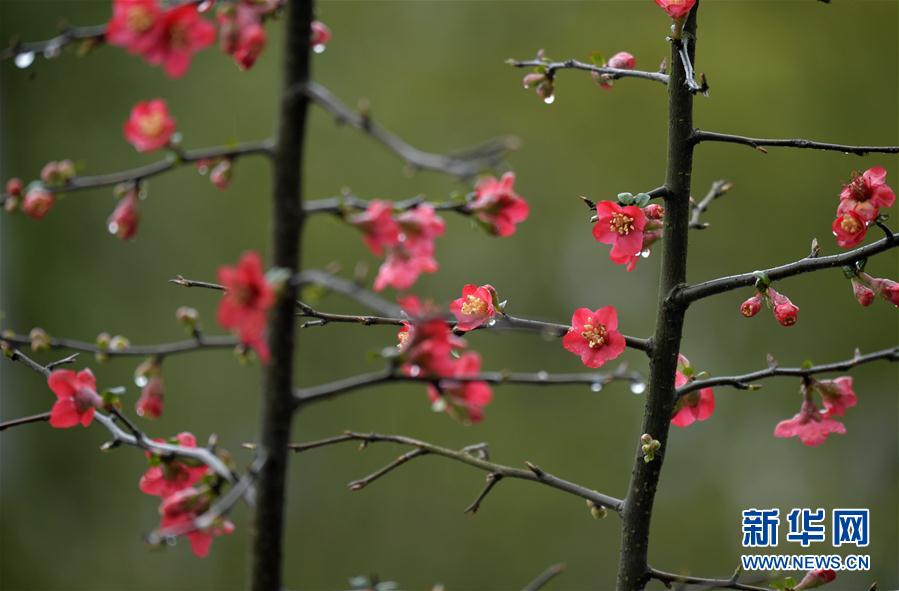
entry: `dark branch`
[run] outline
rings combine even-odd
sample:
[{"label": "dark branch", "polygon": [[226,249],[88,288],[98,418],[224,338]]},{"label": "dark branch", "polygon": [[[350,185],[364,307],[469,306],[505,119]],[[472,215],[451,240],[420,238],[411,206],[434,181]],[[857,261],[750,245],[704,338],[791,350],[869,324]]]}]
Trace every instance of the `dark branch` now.
[{"label": "dark branch", "polygon": [[[364,211],[372,202],[351,194],[340,196],[309,201],[304,204],[304,211],[308,214],[316,214],[325,213],[342,216],[348,211]],[[394,202],[392,207],[397,211],[408,211],[420,205],[426,204],[438,211],[451,211],[468,214],[467,204],[463,202],[451,201],[430,202],[421,196],[417,196],[412,198]]]},{"label": "dark branch", "polygon": [[523,591],[539,591],[554,578],[565,570],[566,566],[565,564],[560,563],[558,564],[554,564],[549,567],[540,574],[532,581],[523,588]]},{"label": "dark branch", "polygon": [[61,33],[52,38],[43,41],[27,42],[14,42],[8,47],[0,51],[0,61],[15,58],[20,55],[37,54],[47,58],[54,57],[66,46],[77,42],[89,41],[100,42],[105,40],[106,24],[93,26],[71,27],[64,28]]},{"label": "dark branch", "polygon": [[398,155],[412,168],[441,172],[463,179],[468,179],[495,167],[502,162],[509,151],[516,149],[519,143],[517,139],[511,136],[497,139],[457,153],[441,154],[426,152],[412,146],[396,135],[374,122],[371,118],[368,110],[356,111],[344,104],[326,88],[310,80],[304,87],[305,94],[313,101],[334,116],[337,122],[349,125],[367,134]]},{"label": "dark branch", "polygon": [[[160,358],[171,355],[186,353],[198,350],[232,348],[239,343],[233,336],[202,336],[198,339],[185,340],[155,345],[130,345],[126,348],[119,350],[100,347],[93,343],[64,338],[49,337],[48,344],[51,349],[65,349],[105,355],[111,358],[116,357],[152,356]],[[32,342],[28,336],[12,334],[0,337],[0,341],[21,345],[28,345]],[[57,365],[62,361],[68,360],[62,360],[53,364]]]},{"label": "dark branch", "polygon": [[[542,470],[537,473],[529,469],[525,470],[497,464],[472,454],[469,448],[457,451],[442,447],[423,441],[403,436],[368,433],[347,432],[342,435],[308,443],[290,444],[289,449],[300,452],[348,441],[358,441],[364,444],[380,442],[390,442],[415,448],[421,452],[417,455],[435,455],[451,459],[474,467],[489,473],[498,474],[504,477],[537,482],[593,502],[618,512],[623,507],[623,501],[559,478]],[[252,444],[244,446],[253,448]]]},{"label": "dark branch", "polygon": [[635,78],[649,80],[668,85],[669,76],[663,73],[605,67],[586,63],[572,59],[556,62],[549,62],[541,60],[517,60],[509,59],[506,63],[517,68],[523,68],[540,67],[545,68],[545,73],[550,79],[554,78],[556,71],[560,70],[571,69],[587,71],[607,76],[611,79],[630,78]]},{"label": "dark branch", "polygon": [[735,589],[746,591],[771,591],[767,588],[750,585],[739,582],[737,574],[729,578],[708,578],[689,576],[676,574],[663,571],[649,567],[649,576],[654,579],[658,580],[670,588],[672,583],[678,583],[688,585],[697,585],[706,588]]},{"label": "dark branch", "polygon": [[0,423],[0,431],[6,430],[6,429],[22,425],[38,422],[48,421],[50,417],[50,412],[46,412],[35,415],[20,418]]},{"label": "dark branch", "polygon": [[803,139],[770,139],[754,138],[729,134],[695,130],[693,137],[694,142],[698,143],[710,141],[741,144],[749,146],[766,153],[765,147],[782,147],[831,151],[835,151],[862,156],[871,153],[899,153],[899,146],[856,146],[819,142]]},{"label": "dark branch", "polygon": [[713,201],[726,194],[733,186],[731,182],[724,180],[718,180],[713,182],[706,196],[700,202],[693,204],[690,222],[690,228],[702,230],[708,227],[708,223],[701,222],[701,216],[706,211]]},{"label": "dark branch", "polygon": [[679,301],[688,304],[707,297],[755,284],[760,272],[764,273],[772,282],[805,273],[830,268],[846,266],[899,246],[899,233],[894,233],[888,238],[884,238],[865,246],[836,255],[817,257],[810,256],[795,262],[764,270],[751,272],[715,279],[692,285],[685,286],[674,292],[673,297]]},{"label": "dark branch", "polygon": [[677,394],[678,398],[703,388],[723,385],[730,386],[743,390],[760,387],[760,385],[753,385],[753,382],[760,380],[778,376],[784,376],[805,377],[818,374],[847,370],[863,364],[879,360],[885,360],[893,362],[899,361],[899,346],[897,346],[863,355],[857,352],[853,358],[833,363],[806,367],[779,367],[775,365],[762,370],[748,373],[742,375],[715,377],[694,381],[678,389]]},{"label": "dark branch", "polygon": [[491,491],[496,484],[503,478],[502,474],[490,472],[486,476],[486,484],[484,488],[470,505],[463,512],[471,514],[476,514],[485,498]]}]

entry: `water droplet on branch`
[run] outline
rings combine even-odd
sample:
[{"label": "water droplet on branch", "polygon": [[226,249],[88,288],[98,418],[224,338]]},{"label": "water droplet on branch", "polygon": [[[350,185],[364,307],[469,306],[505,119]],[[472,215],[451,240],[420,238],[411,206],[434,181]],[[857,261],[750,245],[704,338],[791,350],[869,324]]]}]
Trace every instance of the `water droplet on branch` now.
[{"label": "water droplet on branch", "polygon": [[634,394],[638,395],[644,393],[646,389],[646,384],[642,382],[636,381],[638,382],[633,382],[630,386],[630,391]]},{"label": "water droplet on branch", "polygon": [[14,59],[14,63],[18,68],[23,69],[28,68],[34,62],[35,58],[35,52],[24,52],[16,55]]}]

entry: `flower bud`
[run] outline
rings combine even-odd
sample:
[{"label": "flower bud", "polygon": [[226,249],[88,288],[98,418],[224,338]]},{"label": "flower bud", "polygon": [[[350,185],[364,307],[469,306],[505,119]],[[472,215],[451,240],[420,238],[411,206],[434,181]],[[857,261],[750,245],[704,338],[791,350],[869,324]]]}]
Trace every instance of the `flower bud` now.
[{"label": "flower bud", "polygon": [[871,277],[865,274],[865,275],[872,290],[895,306],[899,306],[899,283],[888,279]]},{"label": "flower bud", "polygon": [[114,335],[109,341],[109,349],[112,351],[123,351],[129,348],[130,344],[129,340],[125,337],[121,335]]},{"label": "flower bud", "polygon": [[76,171],[75,166],[72,160],[67,159],[57,163],[57,172],[59,176],[61,184],[65,184],[76,175]]},{"label": "flower bud", "polygon": [[182,306],[177,309],[175,314],[177,321],[189,329],[193,329],[198,321],[199,317],[199,313],[196,309],[186,306]]},{"label": "flower bud", "polygon": [[740,311],[743,316],[749,318],[755,316],[761,309],[761,305],[763,298],[763,294],[759,292],[742,303],[740,307]]},{"label": "flower bud", "polygon": [[142,390],[135,407],[137,415],[149,418],[156,419],[162,415],[164,404],[164,381],[159,374],[150,376],[149,380]]},{"label": "flower bud", "polygon": [[652,203],[643,208],[643,212],[648,219],[659,220],[663,218],[665,210],[663,206],[656,203]]},{"label": "flower bud", "polygon": [[17,196],[8,194],[3,202],[4,210],[8,213],[14,213],[19,207],[21,202],[21,198]]},{"label": "flower bud", "polygon": [[626,51],[622,51],[615,54],[609,59],[606,65],[611,68],[620,69],[633,69],[636,65],[636,60],[634,56]]},{"label": "flower bud", "polygon": [[33,352],[50,350],[50,337],[42,328],[36,327],[30,331],[29,336],[31,343],[30,345]]},{"label": "flower bud", "polygon": [[543,82],[546,80],[546,75],[542,73],[533,72],[525,75],[522,80],[522,84],[526,89]]},{"label": "flower bud", "polygon": [[22,210],[25,214],[34,219],[41,219],[48,213],[54,204],[55,200],[53,193],[38,185],[29,189],[22,204]]},{"label": "flower bud", "polygon": [[588,499],[586,502],[591,514],[594,519],[602,519],[606,517],[608,513],[606,507],[598,504],[593,501]]},{"label": "flower bud", "polygon": [[793,587],[794,591],[803,591],[821,586],[831,582],[836,579],[836,572],[830,569],[810,570],[803,578],[797,586]]},{"label": "flower bud", "polygon": [[773,312],[776,319],[782,326],[788,327],[794,325],[797,321],[798,317],[799,307],[794,305],[787,297],[779,293],[772,288],[768,289],[773,306]]},{"label": "flower bud", "polygon": [[121,240],[131,240],[136,234],[140,220],[139,201],[136,191],[131,191],[122,198],[110,216],[107,221],[107,227],[110,233],[114,235]]},{"label": "flower bud", "polygon": [[210,172],[210,180],[214,186],[221,190],[227,189],[230,184],[232,177],[232,161],[226,158],[220,161]]},{"label": "flower bud", "polygon": [[873,302],[875,295],[874,291],[855,278],[851,279],[853,294],[855,298],[862,307],[867,307]]},{"label": "flower bud", "polygon": [[311,23],[310,47],[311,45],[317,54],[324,51],[325,47],[332,37],[332,33],[328,26],[320,21],[316,20]]},{"label": "flower bud", "polygon": [[60,176],[58,163],[56,161],[52,161],[45,164],[41,170],[40,177],[42,183],[48,186],[54,186],[60,183]]},{"label": "flower bud", "polygon": [[12,178],[7,181],[5,188],[5,192],[8,196],[19,197],[21,196],[23,189],[23,182],[18,178]]},{"label": "flower bud", "polygon": [[651,435],[647,433],[646,433],[641,436],[641,440],[644,444],[648,444],[651,443],[652,439]]}]

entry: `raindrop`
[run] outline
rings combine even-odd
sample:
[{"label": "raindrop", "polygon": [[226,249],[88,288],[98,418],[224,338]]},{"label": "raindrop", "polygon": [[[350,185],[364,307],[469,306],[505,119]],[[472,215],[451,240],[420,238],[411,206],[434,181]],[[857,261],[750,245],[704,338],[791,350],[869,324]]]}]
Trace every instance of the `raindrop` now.
[{"label": "raindrop", "polygon": [[544,381],[547,380],[549,376],[547,372],[542,370],[538,372],[537,371],[536,377],[537,375],[538,380]]},{"label": "raindrop", "polygon": [[317,44],[313,46],[313,51],[317,54],[322,54],[326,49],[326,48],[325,44]]},{"label": "raindrop", "polygon": [[643,258],[647,258],[650,256],[651,252],[649,249],[645,249],[640,252],[640,256]]},{"label": "raindrop", "polygon": [[544,98],[544,103],[547,104],[553,104],[555,100],[555,96],[553,95],[551,95]]},{"label": "raindrop", "polygon": [[119,228],[118,223],[114,222],[110,222],[107,227],[109,233],[113,235],[117,235],[118,234],[118,230]]},{"label": "raindrop", "polygon": [[442,412],[446,410],[447,405],[446,401],[442,398],[438,398],[432,403],[431,408],[433,412]]},{"label": "raindrop", "polygon": [[23,69],[28,68],[34,62],[35,58],[35,52],[24,52],[16,55],[14,59],[14,63],[18,68]]},{"label": "raindrop", "polygon": [[416,377],[420,375],[421,371],[420,367],[416,365],[412,365],[409,370],[410,374],[412,377]]},{"label": "raindrop", "polygon": [[146,375],[143,374],[135,376],[134,381],[137,386],[142,388],[146,386],[149,381]]},{"label": "raindrop", "polygon": [[492,327],[496,325],[496,320],[494,319],[492,319],[487,323],[488,327]]},{"label": "raindrop", "polygon": [[203,0],[197,7],[198,12],[203,13],[208,12],[212,8],[214,4],[214,0]]},{"label": "raindrop", "polygon": [[644,393],[646,389],[646,384],[642,382],[637,381],[632,383],[630,387],[630,391],[634,394],[638,395]]},{"label": "raindrop", "polygon": [[596,382],[592,384],[591,384],[590,388],[592,392],[599,392],[602,390],[603,386],[600,382]]},{"label": "raindrop", "polygon": [[203,164],[204,165],[199,165],[197,168],[199,174],[204,175],[205,175],[209,172],[209,168],[207,165]]}]

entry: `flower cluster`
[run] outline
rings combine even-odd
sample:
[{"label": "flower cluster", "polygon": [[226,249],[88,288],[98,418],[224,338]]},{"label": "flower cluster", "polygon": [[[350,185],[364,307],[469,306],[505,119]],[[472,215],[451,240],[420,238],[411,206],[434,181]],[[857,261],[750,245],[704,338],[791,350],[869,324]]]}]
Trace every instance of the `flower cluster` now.
[{"label": "flower cluster", "polygon": [[[800,410],[793,418],[779,422],[774,431],[775,437],[783,438],[798,437],[806,446],[820,446],[830,433],[844,434],[846,430],[844,424],[832,418],[843,416],[847,409],[857,404],[857,398],[853,388],[853,379],[847,375],[833,380],[816,380],[804,377],[801,389],[803,400]],[[823,409],[819,408],[814,398],[815,392],[820,396]]]},{"label": "flower cluster", "polygon": [[873,167],[862,173],[855,173],[849,183],[843,187],[840,196],[835,219],[832,225],[832,230],[839,246],[843,248],[853,248],[864,240],[868,225],[873,223],[880,214],[880,207],[891,207],[895,201],[895,195],[890,186],[886,184],[886,170],[881,167]]},{"label": "flower cluster", "polygon": [[218,9],[216,16],[219,26],[219,44],[223,52],[232,56],[240,69],[246,70],[252,67],[264,49],[267,41],[267,36],[263,23],[265,19],[279,8],[279,2],[275,0],[267,0],[260,2],[249,0],[244,0],[231,4],[225,4]]},{"label": "flower cluster", "polygon": [[[200,529],[194,527],[195,519],[207,511],[215,496],[214,487],[207,485],[212,479],[212,473],[207,466],[184,459],[147,452],[149,467],[139,480],[139,488],[143,493],[162,498],[159,510],[161,517],[160,528],[176,530],[184,527],[194,555],[204,558],[208,553],[214,537],[234,531],[234,525],[220,516],[211,526]],[[188,432],[181,432],[169,442],[185,448],[196,448],[196,437]]]},{"label": "flower cluster", "polygon": [[[713,414],[715,406],[715,398],[711,388],[703,388],[698,391],[689,393],[679,398],[676,403],[672,416],[671,423],[679,427],[686,427],[697,421],[707,420]],[[679,388],[688,384],[695,379],[695,373],[688,359],[684,355],[679,355],[677,369],[675,375],[675,387]]]},{"label": "flower cluster", "polygon": [[899,283],[889,279],[873,277],[863,271],[857,271],[849,269],[850,278],[854,296],[861,306],[866,307],[870,305],[876,296],[881,297],[895,306],[899,306]]},{"label": "flower cluster", "polygon": [[649,203],[649,196],[645,194],[634,196],[629,193],[621,193],[618,202],[610,201],[602,201],[595,204],[596,214],[593,235],[598,242],[612,246],[609,257],[612,262],[626,266],[627,271],[632,271],[640,257],[649,257],[651,246],[662,237],[662,220],[664,216],[664,209],[661,205]]},{"label": "flower cluster", "polygon": [[89,426],[93,420],[96,409],[102,406],[103,400],[96,390],[96,379],[90,369],[86,369],[76,372],[69,370],[53,370],[48,377],[48,385],[58,399],[52,407],[49,421],[51,426],[57,428],[69,428],[80,424],[85,427]]},{"label": "flower cluster", "polygon": [[70,159],[60,161],[52,161],[45,164],[40,173],[40,180],[31,182],[26,189],[22,181],[18,178],[12,178],[7,181],[4,190],[5,199],[4,208],[7,213],[12,213],[20,208],[24,214],[34,219],[41,219],[49,213],[56,201],[54,191],[65,187],[76,175],[75,165]]},{"label": "flower cluster", "polygon": [[274,303],[275,295],[263,272],[262,260],[256,252],[245,252],[235,267],[221,266],[218,271],[218,277],[226,292],[219,305],[217,316],[219,324],[235,333],[243,344],[254,349],[264,364],[269,360],[270,352],[264,335],[268,310]]},{"label": "flower cluster", "polygon": [[593,311],[587,308],[578,308],[573,314],[569,331],[563,337],[562,342],[565,349],[581,358],[582,363],[586,366],[592,368],[598,368],[607,362],[620,356],[626,346],[625,338],[618,330],[618,321],[616,309],[610,305]]},{"label": "flower cluster", "polygon": [[486,382],[471,379],[479,373],[481,368],[481,357],[474,351],[463,351],[467,343],[452,333],[444,319],[419,316],[424,308],[415,300],[403,303],[404,310],[417,316],[410,322],[406,323],[398,334],[398,348],[402,371],[407,375],[415,377],[434,377],[433,381],[428,384],[428,396],[435,412],[447,412],[450,416],[468,423],[477,423],[484,419],[484,408],[492,401],[492,391]]},{"label": "flower cluster", "polygon": [[506,172],[499,180],[494,177],[487,177],[478,182],[474,189],[474,196],[466,206],[466,211],[474,215],[476,219],[482,223],[491,234],[502,237],[510,236],[515,233],[516,225],[525,221],[529,215],[529,206],[526,200],[514,191],[515,176],[514,172]]},{"label": "flower cluster", "polygon": [[451,303],[450,310],[457,320],[456,331],[466,332],[487,324],[499,311],[501,315],[501,307],[495,290],[491,285],[487,284],[479,287],[473,284],[468,284],[463,287],[462,296]]},{"label": "flower cluster", "polygon": [[152,65],[160,65],[170,78],[179,78],[188,71],[194,54],[214,43],[216,34],[214,25],[201,17],[196,2],[179,3],[170,7],[164,7],[156,0],[114,0],[113,15],[107,26],[106,39],[110,44],[122,47],[131,53],[139,55]]},{"label": "flower cluster", "polygon": [[778,292],[773,288],[768,286],[751,297],[742,303],[740,307],[740,311],[743,316],[749,318],[755,316],[761,309],[763,302],[769,307],[778,323],[786,327],[792,326],[797,322],[799,309],[788,297]]},{"label": "flower cluster", "polygon": [[421,273],[433,273],[440,267],[434,257],[434,240],[445,232],[445,223],[430,205],[422,204],[398,214],[394,212],[392,203],[385,201],[373,200],[364,212],[351,216],[349,221],[363,232],[363,240],[373,254],[386,257],[380,268],[374,283],[374,290],[381,291],[389,285],[398,290],[406,290],[416,282]]},{"label": "flower cluster", "polygon": [[[636,67],[636,60],[633,55],[625,51],[621,51],[612,56],[609,60],[602,63],[600,67],[631,70]],[[613,86],[614,75],[602,74],[595,71],[591,71],[591,76],[596,83],[602,88],[607,90],[611,90]]]}]

